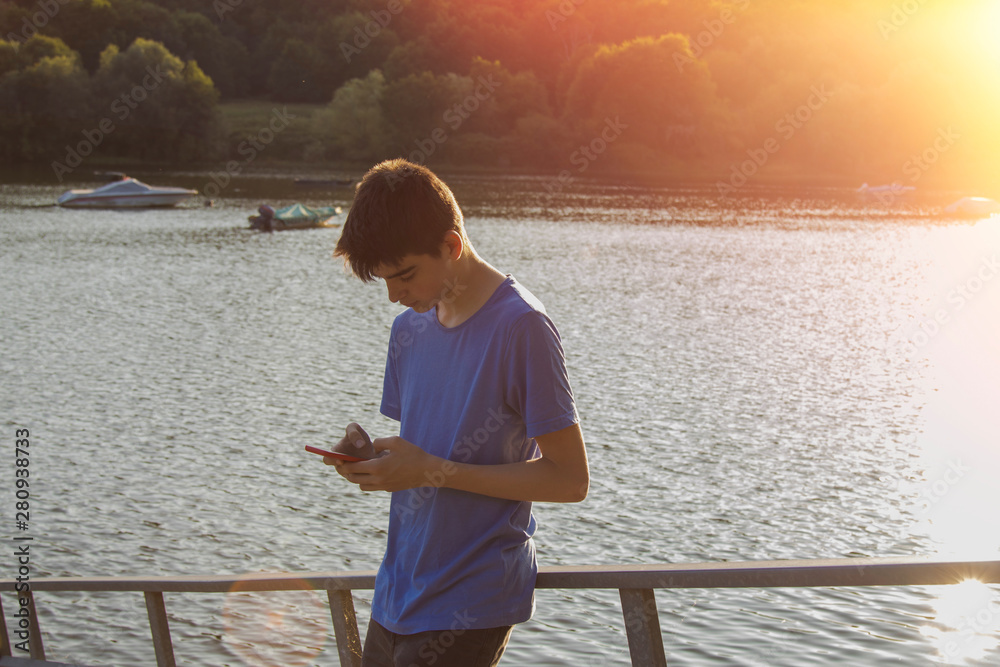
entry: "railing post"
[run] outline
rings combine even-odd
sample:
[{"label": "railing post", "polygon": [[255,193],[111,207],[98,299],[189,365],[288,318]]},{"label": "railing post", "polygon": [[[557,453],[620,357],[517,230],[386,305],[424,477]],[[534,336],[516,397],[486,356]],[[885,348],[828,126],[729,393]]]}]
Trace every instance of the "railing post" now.
[{"label": "railing post", "polygon": [[29,642],[30,658],[44,660],[45,654],[38,618],[37,611],[32,591],[28,590],[17,594],[21,597],[26,597],[28,600],[27,608],[29,613]]},{"label": "railing post", "polygon": [[[29,591],[22,592],[15,592],[15,599],[18,603],[19,612],[21,608],[19,597],[27,598],[28,603],[24,608],[28,610],[28,626],[29,654],[31,658],[45,659],[45,654],[32,593]],[[0,604],[0,657],[13,656],[5,618],[1,601]],[[19,627],[19,621],[15,623],[15,627]]]},{"label": "railing post", "polygon": [[146,591],[144,595],[156,658],[158,667],[176,667],[170,634],[163,593],[158,591]]},{"label": "railing post", "polygon": [[653,589],[619,589],[632,664],[635,667],[666,667],[666,660],[659,623],[654,593]]},{"label": "railing post", "polygon": [[5,619],[3,611],[2,599],[2,595],[0,595],[0,657],[13,656],[9,642],[9,638]]},{"label": "railing post", "polygon": [[352,592],[348,590],[328,590],[328,595],[340,660],[341,667],[360,667],[361,663],[362,649],[357,623]]}]

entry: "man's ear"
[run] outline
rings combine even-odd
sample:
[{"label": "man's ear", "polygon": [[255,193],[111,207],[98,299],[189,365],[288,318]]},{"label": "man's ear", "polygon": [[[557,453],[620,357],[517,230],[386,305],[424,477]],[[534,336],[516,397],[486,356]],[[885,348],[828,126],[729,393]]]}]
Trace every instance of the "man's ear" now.
[{"label": "man's ear", "polygon": [[445,235],[442,244],[442,250],[446,253],[448,258],[452,260],[456,260],[460,258],[464,252],[464,243],[460,234],[453,230],[448,230]]}]

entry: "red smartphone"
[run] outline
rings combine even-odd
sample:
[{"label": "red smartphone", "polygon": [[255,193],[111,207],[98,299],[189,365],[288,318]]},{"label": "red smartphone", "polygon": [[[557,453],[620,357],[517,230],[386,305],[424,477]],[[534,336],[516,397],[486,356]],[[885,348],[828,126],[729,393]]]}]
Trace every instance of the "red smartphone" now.
[{"label": "red smartphone", "polygon": [[309,445],[305,445],[305,450],[320,455],[335,458],[350,462],[355,462],[369,460],[369,459],[349,455],[338,452],[333,452]]}]

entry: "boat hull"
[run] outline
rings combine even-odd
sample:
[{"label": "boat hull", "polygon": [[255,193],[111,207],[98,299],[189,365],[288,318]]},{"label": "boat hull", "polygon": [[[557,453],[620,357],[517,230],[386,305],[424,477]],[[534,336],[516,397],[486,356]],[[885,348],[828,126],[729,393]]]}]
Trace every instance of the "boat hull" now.
[{"label": "boat hull", "polygon": [[340,207],[332,206],[316,208],[314,209],[298,203],[276,210],[267,206],[263,206],[259,209],[260,215],[248,217],[251,229],[268,232],[298,229],[333,227],[339,224],[336,218],[341,212]]},{"label": "boat hull", "polygon": [[990,199],[982,197],[965,197],[944,208],[943,212],[946,214],[968,217],[988,217],[1000,215],[1000,202]]},{"label": "boat hull", "polygon": [[59,206],[74,208],[137,208],[166,207],[173,206],[192,197],[194,193],[185,193],[181,194],[162,194],[127,197],[96,197],[80,196],[68,198],[65,202],[60,197]]},{"label": "boat hull", "polygon": [[57,200],[57,205],[74,208],[131,208],[170,207],[197,195],[197,191],[178,187],[161,187],[151,186],[133,178],[126,177],[95,189],[77,189],[66,191]]}]

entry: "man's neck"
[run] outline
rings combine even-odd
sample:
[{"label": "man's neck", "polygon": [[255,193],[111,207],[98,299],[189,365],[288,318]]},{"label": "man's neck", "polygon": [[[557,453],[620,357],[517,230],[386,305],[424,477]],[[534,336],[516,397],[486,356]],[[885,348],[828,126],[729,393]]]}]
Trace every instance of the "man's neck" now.
[{"label": "man's neck", "polygon": [[474,315],[489,299],[496,290],[506,279],[505,275],[471,252],[463,258],[455,274],[449,282],[448,289],[436,306],[437,319],[444,327],[451,328],[460,325]]}]

